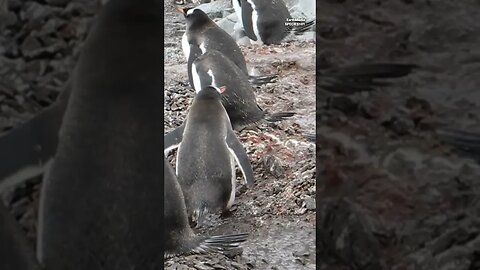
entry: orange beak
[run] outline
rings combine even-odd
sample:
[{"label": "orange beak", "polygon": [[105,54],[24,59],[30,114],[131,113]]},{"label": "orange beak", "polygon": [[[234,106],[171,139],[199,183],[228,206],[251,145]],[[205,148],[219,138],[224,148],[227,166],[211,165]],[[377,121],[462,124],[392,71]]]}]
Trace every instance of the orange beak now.
[{"label": "orange beak", "polygon": [[179,12],[183,14],[184,16],[185,14],[185,12],[183,8],[178,7],[174,8]]}]

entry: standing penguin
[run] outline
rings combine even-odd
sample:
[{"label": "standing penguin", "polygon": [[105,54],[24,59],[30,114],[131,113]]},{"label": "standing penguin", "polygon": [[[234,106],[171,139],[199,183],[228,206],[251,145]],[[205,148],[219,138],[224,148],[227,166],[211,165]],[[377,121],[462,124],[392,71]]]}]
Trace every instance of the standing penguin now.
[{"label": "standing penguin", "polygon": [[220,52],[212,49],[197,58],[192,64],[192,80],[197,93],[210,84],[216,87],[225,86],[228,90],[222,96],[222,102],[229,116],[233,129],[239,130],[251,124],[254,124],[262,120],[274,122],[283,120],[294,115],[292,112],[283,112],[268,114],[261,109],[257,103],[254,91],[247,78],[243,72],[228,58]]},{"label": "standing penguin", "polygon": [[164,147],[166,155],[171,149],[178,147],[176,166],[176,173],[184,194],[188,214],[194,224],[201,225],[204,214],[208,211],[222,210],[224,212],[228,211],[234,202],[235,194],[235,161],[239,165],[246,183],[251,188],[254,183],[253,171],[246,153],[232,129],[228,115],[221,101],[221,93],[226,90],[223,86],[219,88],[208,86],[198,92],[193,101],[185,121],[180,127],[165,135]]},{"label": "standing penguin", "polygon": [[190,227],[188,220],[184,197],[180,186],[174,173],[172,167],[164,157],[164,193],[165,203],[164,208],[165,230],[166,233],[165,238],[165,257],[181,254],[222,251],[237,247],[240,243],[245,241],[248,235],[244,234],[224,235],[220,236],[206,237],[196,236]]},{"label": "standing penguin", "polygon": [[300,27],[292,27],[287,25],[287,20],[292,18],[285,4],[282,0],[232,0],[232,4],[241,24],[242,24],[247,35],[251,40],[263,43],[268,45],[272,44],[279,43],[291,32],[302,32],[310,28],[315,23],[314,21],[308,22]]},{"label": "standing penguin", "polygon": [[158,117],[164,111],[158,104],[163,98],[162,86],[163,53],[157,49],[163,45],[163,37],[158,30],[163,27],[163,2],[156,0],[110,0],[102,9],[89,33],[79,60],[73,73],[71,92],[60,130],[59,141],[53,164],[45,176],[41,193],[38,228],[37,255],[41,264],[48,270],[123,269],[161,269],[163,265],[164,228],[163,217],[163,197],[158,195],[164,187],[161,164],[163,156],[159,151],[162,146],[163,125]]},{"label": "standing penguin", "polygon": [[[182,48],[188,64],[188,73],[191,74],[191,65],[196,58],[203,53],[210,50],[217,50],[228,56],[244,73],[248,78],[251,83],[258,84],[262,84],[271,82],[278,76],[274,75],[256,76],[248,75],[248,72],[245,60],[241,50],[232,37],[226,32],[218,26],[210,19],[206,13],[199,9],[185,8],[178,8],[176,9],[184,15],[187,24],[186,31],[182,37]],[[191,80],[190,82],[192,87],[193,87]]]}]

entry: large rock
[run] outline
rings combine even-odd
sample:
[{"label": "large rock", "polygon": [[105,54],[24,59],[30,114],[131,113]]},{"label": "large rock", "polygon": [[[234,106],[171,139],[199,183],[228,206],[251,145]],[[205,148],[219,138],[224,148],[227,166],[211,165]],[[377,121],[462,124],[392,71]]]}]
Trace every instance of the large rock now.
[{"label": "large rock", "polygon": [[211,19],[218,18],[223,18],[225,15],[224,11],[229,11],[229,9],[231,14],[233,12],[233,8],[230,1],[228,0],[219,0],[217,1],[216,1],[199,5],[196,8],[200,9],[206,13]]},{"label": "large rock", "polygon": [[316,4],[314,0],[284,0],[284,1],[290,12],[293,18],[305,18],[307,21],[314,20],[316,16],[315,7]]},{"label": "large rock", "polygon": [[237,22],[237,16],[234,12],[226,17],[216,22],[219,27],[226,31],[229,35],[234,36],[235,26]]}]

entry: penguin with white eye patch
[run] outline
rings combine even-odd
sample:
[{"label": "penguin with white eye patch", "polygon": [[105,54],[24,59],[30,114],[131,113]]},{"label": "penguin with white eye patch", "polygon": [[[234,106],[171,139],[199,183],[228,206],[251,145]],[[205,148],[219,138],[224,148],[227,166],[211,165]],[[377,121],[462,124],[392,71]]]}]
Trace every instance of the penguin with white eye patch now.
[{"label": "penguin with white eye patch", "polygon": [[211,85],[217,87],[224,86],[229,90],[222,94],[222,102],[229,116],[233,129],[240,130],[245,127],[256,124],[261,121],[274,122],[281,121],[293,116],[294,112],[279,112],[270,114],[263,111],[257,103],[255,93],[246,76],[230,59],[220,52],[215,50],[209,50],[197,58],[192,64],[191,81],[193,82],[194,88],[197,92],[202,91],[206,86]]},{"label": "penguin with white eye patch", "polygon": [[[215,22],[210,19],[206,13],[199,9],[193,8],[177,8],[177,10],[184,15],[187,24],[186,31],[182,37],[182,49],[188,63],[188,72],[191,73],[191,66],[193,62],[198,56],[207,51],[216,50],[221,52],[237,65],[248,78],[249,81],[254,84],[263,84],[273,82],[278,75],[253,76],[248,74],[247,67],[243,53],[233,38],[226,32],[218,26]],[[190,82],[190,83],[193,88],[192,81]]]},{"label": "penguin with white eye patch", "polygon": [[267,44],[267,45],[280,43],[291,32],[298,34],[312,28],[316,21],[310,21],[300,26],[290,26],[286,24],[292,17],[285,4],[282,0],[231,0],[239,21],[243,26],[245,32],[250,39],[259,43]]},{"label": "penguin with white eye patch", "polygon": [[254,183],[254,177],[252,168],[246,152],[232,129],[229,117],[221,101],[222,92],[229,90],[224,87],[218,87],[207,86],[197,93],[190,108],[184,124],[164,136],[164,150],[166,155],[171,150],[178,147],[176,159],[176,174],[184,195],[188,214],[194,225],[201,226],[204,217],[207,212],[217,211],[228,212],[234,201],[236,184],[235,163],[238,164],[248,187],[252,187]]}]

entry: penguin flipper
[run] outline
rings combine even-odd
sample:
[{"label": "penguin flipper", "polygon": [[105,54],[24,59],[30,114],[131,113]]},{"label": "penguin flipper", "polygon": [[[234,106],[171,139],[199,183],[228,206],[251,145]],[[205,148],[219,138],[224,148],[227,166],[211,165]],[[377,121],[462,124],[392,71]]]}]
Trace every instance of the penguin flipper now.
[{"label": "penguin flipper", "polygon": [[226,140],[227,145],[231,153],[234,157],[236,161],[242,172],[245,181],[248,187],[253,187],[254,183],[254,175],[249,158],[245,151],[245,150],[233,131],[233,130],[229,129]]},{"label": "penguin flipper", "polygon": [[176,128],[172,131],[168,133],[164,136],[164,155],[167,156],[170,151],[177,148],[183,139],[183,134],[185,126],[185,123],[180,126]]},{"label": "penguin flipper", "polygon": [[468,131],[461,130],[449,128],[438,129],[437,133],[443,141],[455,147],[459,150],[465,153],[480,162],[480,133],[476,133]]},{"label": "penguin flipper", "polygon": [[35,256],[35,253],[31,245],[30,245],[18,223],[10,213],[6,207],[0,201],[0,269],[30,270],[40,270],[41,268]]},{"label": "penguin flipper", "polygon": [[251,84],[258,85],[275,82],[278,77],[278,74],[274,74],[272,75],[266,75],[258,76],[250,75],[249,74],[248,79]]},{"label": "penguin flipper", "polygon": [[242,11],[242,19],[243,25],[245,32],[250,39],[256,41],[257,41],[257,37],[255,34],[253,26],[253,19],[252,17],[253,13],[253,9],[250,3],[246,0],[240,0],[240,4]]},{"label": "penguin flipper", "polygon": [[190,43],[192,44],[189,44],[189,53],[187,67],[190,86],[194,89],[195,89],[195,80],[196,80],[194,76],[198,76],[198,74],[195,74],[192,70],[194,64],[196,59],[200,56],[202,55],[202,51],[199,46],[199,45]]},{"label": "penguin flipper", "polygon": [[68,98],[70,94],[70,84],[68,82],[66,87],[53,104],[42,111],[31,119],[8,132],[0,137],[0,191],[10,186],[20,183],[43,173],[46,165],[54,156],[57,148],[59,132],[65,110],[68,102]]}]

